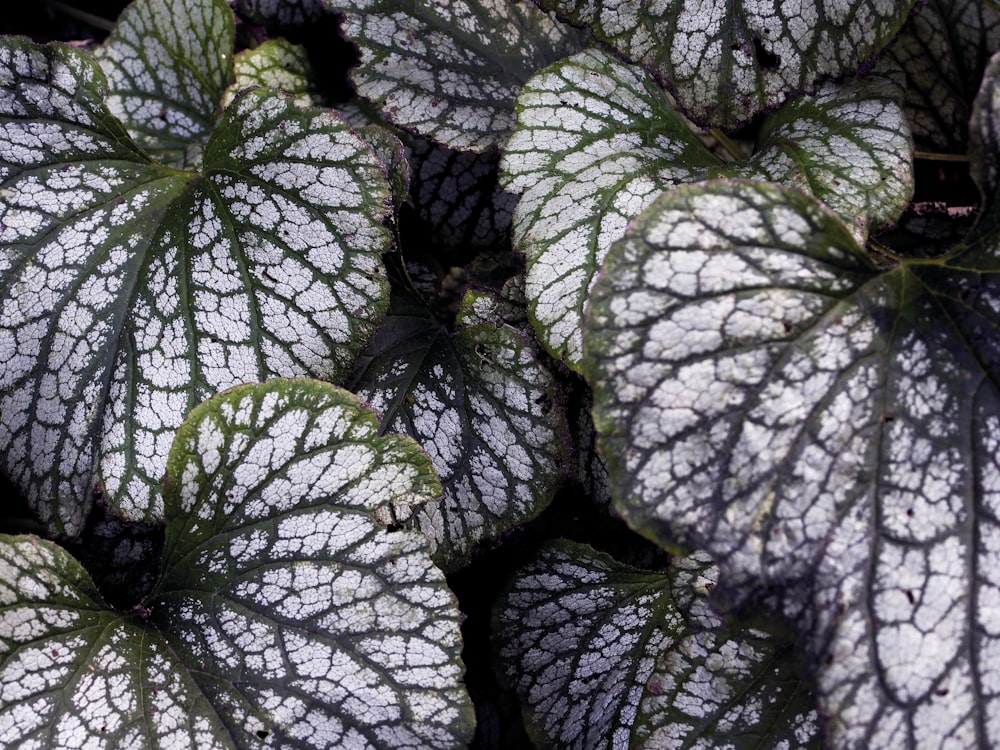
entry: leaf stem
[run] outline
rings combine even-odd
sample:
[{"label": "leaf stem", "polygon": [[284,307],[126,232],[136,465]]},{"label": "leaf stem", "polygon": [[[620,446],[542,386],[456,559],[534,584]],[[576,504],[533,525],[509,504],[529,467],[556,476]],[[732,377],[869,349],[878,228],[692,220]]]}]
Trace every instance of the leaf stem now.
[{"label": "leaf stem", "polygon": [[963,154],[955,154],[941,153],[922,151],[914,151],[913,155],[915,159],[919,159],[931,161],[960,162],[969,162],[968,156]]},{"label": "leaf stem", "polygon": [[738,144],[718,128],[713,128],[709,131],[712,136],[734,160],[738,161],[744,159],[744,155]]},{"label": "leaf stem", "polygon": [[87,12],[66,4],[57,0],[44,0],[47,5],[56,10],[70,17],[83,22],[95,28],[110,32],[114,29],[116,23],[97,15]]}]

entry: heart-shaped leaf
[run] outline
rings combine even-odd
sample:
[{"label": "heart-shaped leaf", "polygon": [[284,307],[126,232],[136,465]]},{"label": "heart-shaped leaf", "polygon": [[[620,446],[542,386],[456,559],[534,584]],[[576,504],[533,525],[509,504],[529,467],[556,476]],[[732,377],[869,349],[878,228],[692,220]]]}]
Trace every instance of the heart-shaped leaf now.
[{"label": "heart-shaped leaf", "polygon": [[597,3],[586,0],[542,0],[541,5],[576,25],[588,26],[596,37],[652,72],[676,97],[682,109],[700,125],[732,129],[751,120],[758,113],[778,106],[791,95],[814,90],[819,80],[840,77],[871,61],[896,35],[918,0],[883,2],[879,0],[805,0],[793,3],[763,3],[752,0],[646,0],[628,3]]},{"label": "heart-shaped leaf", "polygon": [[665,189],[711,176],[743,176],[782,182],[815,194],[844,216],[862,239],[872,226],[884,225],[898,217],[912,192],[911,142],[897,99],[901,94],[888,78],[874,75],[862,83],[822,86],[816,95],[793,100],[764,120],[754,155],[742,162],[724,165],[691,130],[653,79],[643,69],[620,62],[603,51],[587,50],[546,68],[527,83],[518,99],[518,124],[504,151],[502,183],[509,191],[523,194],[514,214],[514,244],[528,256],[527,293],[535,329],[551,352],[579,370],[582,354],[582,320],[593,284],[610,244],[621,237],[627,223]]},{"label": "heart-shaped leaf", "polygon": [[667,574],[624,566],[584,545],[562,541],[543,548],[536,559],[520,570],[494,612],[500,659],[506,678],[517,688],[539,747],[592,749],[625,747],[670,748],[706,747],[749,748],[818,747],[819,722],[792,643],[785,639],[721,619],[706,601],[719,572],[704,555],[678,560]]},{"label": "heart-shaped leaf", "polygon": [[455,149],[484,151],[505,141],[513,124],[513,104],[519,89],[534,72],[579,48],[578,35],[529,3],[500,0],[451,0],[446,3],[401,4],[393,0],[322,0],[329,9],[343,13],[342,33],[360,46],[361,62],[351,75],[359,93],[375,103],[390,122]]},{"label": "heart-shaped leaf", "polygon": [[978,0],[929,0],[889,51],[906,75],[906,110],[918,148],[964,155],[968,145],[968,127],[973,101],[980,84],[985,67],[991,55],[1000,49],[1000,9]]},{"label": "heart-shaped leaf", "polygon": [[449,570],[466,563],[475,545],[537,515],[551,500],[562,474],[566,428],[554,380],[538,359],[527,336],[503,322],[499,300],[491,294],[472,292],[466,294],[451,332],[419,302],[399,294],[385,322],[360,360],[350,388],[382,413],[383,431],[406,433],[415,438],[431,456],[445,491],[440,503],[423,507],[417,521],[435,548],[435,559]]},{"label": "heart-shaped leaf", "polygon": [[975,718],[1000,715],[1000,694],[997,690],[1000,622],[993,604],[1000,590],[991,575],[1000,534],[996,450],[1000,428],[1000,393],[997,388],[1000,239],[994,234],[946,260],[916,258],[877,266],[835,214],[800,192],[761,183],[719,181],[673,190],[654,203],[610,254],[587,321],[585,370],[595,392],[595,419],[609,466],[616,506],[635,528],[656,541],[707,550],[719,563],[725,595],[738,603],[765,591],[802,627],[817,673],[820,709],[831,718],[829,737],[834,746],[900,747],[987,746],[1000,741],[1000,725]]},{"label": "heart-shaped leaf", "polygon": [[426,455],[408,438],[377,436],[378,420],[350,394],[321,382],[281,380],[233,389],[198,407],[177,433],[169,464],[166,553],[159,591],[132,615],[107,610],[82,567],[55,545],[30,538],[3,537],[0,546],[0,741],[63,747],[261,746],[414,748],[463,747],[471,736],[471,708],[461,683],[459,613],[442,574],[430,560],[425,539],[415,531],[390,531],[380,520],[435,499],[440,489]]},{"label": "heart-shaped leaf", "polygon": [[108,80],[107,109],[124,124],[135,141],[148,153],[156,155],[160,162],[198,168],[199,147],[206,142],[218,116],[223,92],[231,82],[234,29],[233,15],[225,0],[186,0],[181,13],[173,0],[136,0],[123,11],[112,33],[95,56]]},{"label": "heart-shaped leaf", "polygon": [[20,39],[0,42],[0,175],[6,200],[0,207],[0,443],[5,469],[54,533],[79,533],[97,479],[111,507],[129,519],[161,520],[159,487],[172,434],[192,406],[220,389],[269,377],[309,375],[334,380],[344,375],[387,308],[387,286],[380,256],[390,241],[381,222],[387,211],[388,189],[380,162],[339,117],[319,110],[301,110],[276,92],[249,91],[226,110],[205,147],[202,171],[184,172],[155,164],[138,149],[104,105],[104,78],[91,59],[66,47],[36,47]]}]

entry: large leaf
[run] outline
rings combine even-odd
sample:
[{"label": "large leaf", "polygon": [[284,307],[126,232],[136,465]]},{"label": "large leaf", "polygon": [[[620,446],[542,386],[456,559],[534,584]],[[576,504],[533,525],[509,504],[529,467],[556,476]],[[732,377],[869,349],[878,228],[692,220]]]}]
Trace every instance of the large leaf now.
[{"label": "large leaf", "polygon": [[234,28],[233,15],[225,0],[186,0],[182,8],[173,0],[136,0],[125,9],[111,34],[95,56],[108,79],[107,105],[110,112],[124,123],[132,136],[141,147],[167,163],[198,165],[199,146],[204,145],[215,123],[223,91],[231,83]]},{"label": "large leaf", "polygon": [[431,562],[424,537],[411,531],[391,531],[379,520],[435,498],[440,489],[427,457],[408,438],[377,436],[378,421],[348,393],[316,381],[279,381],[234,389],[197,408],[177,434],[169,463],[167,543],[160,591],[132,615],[107,611],[83,569],[57,546],[29,538],[2,537],[0,552],[0,742],[50,747],[254,747],[265,746],[414,748],[463,747],[471,735],[471,708],[462,686],[458,610],[440,571]]},{"label": "large leaf", "polygon": [[776,107],[792,95],[814,90],[820,80],[842,76],[871,61],[895,36],[919,0],[805,0],[793,3],[765,3],[749,0],[643,0],[634,3],[594,2],[587,0],[542,0],[542,5],[575,24],[588,26],[598,39],[607,42],[626,57],[648,68],[676,97],[682,109],[700,125],[733,128],[747,122],[759,112]]},{"label": "large leaf", "polygon": [[579,370],[582,354],[581,324],[594,280],[611,244],[623,235],[626,224],[666,188],[714,175],[746,176],[782,182],[813,193],[845,216],[860,239],[866,237],[870,227],[889,223],[899,215],[912,191],[911,144],[892,80],[874,75],[862,83],[822,86],[815,96],[796,99],[765,120],[753,155],[746,161],[724,165],[694,134],[654,80],[638,66],[627,65],[600,51],[588,50],[548,67],[529,81],[518,98],[518,124],[504,152],[502,183],[511,192],[523,193],[514,216],[514,242],[528,256],[527,293],[535,329],[551,352]]},{"label": "large leaf", "polygon": [[388,190],[380,163],[341,119],[323,111],[298,109],[279,94],[251,90],[226,110],[205,148],[201,172],[183,172],[153,164],[103,106],[104,78],[90,58],[64,47],[37,48],[24,41],[6,40],[0,46],[0,173],[5,200],[0,209],[0,444],[5,468],[52,531],[72,535],[80,530],[97,477],[111,506],[130,519],[162,519],[158,487],[172,434],[190,408],[219,389],[276,376],[342,377],[388,306],[381,254],[389,245],[384,226]]},{"label": "large leaf", "polygon": [[406,433],[418,440],[432,458],[445,491],[440,503],[421,509],[418,524],[432,542],[438,562],[451,570],[467,562],[475,545],[535,516],[551,501],[562,473],[566,427],[554,379],[538,359],[527,336],[503,322],[499,302],[492,294],[471,292],[464,297],[452,332],[413,298],[398,296],[385,322],[365,352],[351,381],[351,389],[381,412],[383,431]]},{"label": "large leaf", "polygon": [[792,644],[783,638],[721,619],[706,601],[719,573],[703,555],[679,561],[668,574],[624,566],[584,545],[558,541],[542,550],[538,557],[519,572],[494,611],[500,659],[506,678],[516,687],[540,747],[593,749],[606,748],[801,748],[818,746],[818,720]]},{"label": "large leaf", "polygon": [[455,0],[445,3],[402,3],[391,0],[322,0],[328,8],[343,13],[342,29],[346,37],[360,45],[361,61],[351,76],[360,94],[376,103],[389,121],[454,149],[484,151],[505,141],[513,124],[513,104],[519,89],[535,71],[579,48],[577,35],[529,3],[500,0]]},{"label": "large leaf", "polygon": [[891,55],[897,60],[907,79],[906,109],[918,146],[927,150],[964,154],[968,144],[968,124],[974,99],[989,57],[1000,48],[1000,9],[978,0],[928,0],[927,4],[891,48]]},{"label": "large leaf", "polygon": [[817,673],[821,711],[832,717],[829,736],[835,747],[892,747],[989,746],[1000,742],[1000,717],[998,587],[993,573],[1000,536],[996,450],[1000,426],[997,314],[1000,304],[1000,237],[993,233],[947,260],[912,259],[877,267],[834,213],[799,192],[754,182],[712,182],[668,192],[643,214],[607,259],[606,274],[597,284],[585,334],[588,356],[584,368],[595,392],[595,414],[617,507],[636,529],[665,545],[677,543],[708,551],[719,563],[724,596],[738,603],[765,591],[803,628]]}]

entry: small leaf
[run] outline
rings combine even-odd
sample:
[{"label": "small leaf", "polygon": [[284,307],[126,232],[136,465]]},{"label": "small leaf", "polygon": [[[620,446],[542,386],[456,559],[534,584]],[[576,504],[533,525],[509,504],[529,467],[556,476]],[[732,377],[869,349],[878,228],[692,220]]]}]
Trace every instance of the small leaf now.
[{"label": "small leaf", "polygon": [[419,441],[432,459],[445,491],[440,503],[421,509],[418,525],[432,541],[437,562],[451,571],[467,562],[475,545],[537,515],[551,500],[562,474],[565,428],[554,379],[537,358],[527,337],[502,322],[498,300],[489,293],[468,293],[463,300],[454,331],[450,332],[422,305],[404,296],[397,299],[381,330],[374,337],[351,380],[352,390],[382,413],[382,431],[407,433]]},{"label": "small leaf", "polygon": [[870,229],[893,221],[904,208],[913,188],[910,139],[897,99],[899,91],[888,78],[871,76],[862,83],[822,86],[816,95],[793,100],[764,120],[755,153],[743,163],[723,164],[690,129],[652,78],[641,69],[621,62],[601,51],[587,50],[545,69],[528,82],[518,99],[518,124],[504,152],[502,183],[510,192],[524,192],[514,214],[514,244],[528,256],[527,293],[535,329],[550,352],[578,371],[582,355],[581,323],[593,284],[610,244],[621,237],[627,223],[665,189],[711,176],[744,176],[781,182],[817,195],[848,220],[861,240]]},{"label": "small leaf", "polygon": [[[181,13],[173,0],[135,0],[123,12],[110,36],[94,55],[108,79],[107,106],[111,113],[123,122],[136,142],[148,153],[156,154],[161,161],[183,166],[194,146],[204,145],[213,128],[224,89],[232,82],[233,15],[225,0],[186,0]],[[196,158],[191,164],[198,167]]]},{"label": "small leaf", "polygon": [[723,0],[644,0],[634,3],[597,3],[581,0],[544,0],[540,4],[575,25],[588,26],[599,40],[606,42],[629,59],[644,66],[675,95],[682,110],[702,126],[733,129],[750,121],[756,114],[777,107],[791,95],[814,90],[820,80],[845,76],[871,60],[894,38],[918,1],[882,2],[875,0],[806,0],[789,4]]},{"label": "small leaf", "polygon": [[159,591],[132,617],[108,611],[87,575],[64,551],[45,541],[0,537],[0,737],[7,745],[22,737],[44,747],[218,747],[282,747],[461,748],[471,739],[472,710],[461,682],[459,613],[441,572],[433,565],[422,534],[389,530],[382,522],[438,497],[440,488],[426,455],[409,438],[377,436],[378,420],[348,393],[322,382],[274,380],[262,385],[237,387],[196,408],[177,434],[168,466],[166,551]]},{"label": "small leaf", "polygon": [[361,62],[351,75],[359,93],[376,103],[390,122],[455,149],[484,151],[505,141],[513,124],[513,102],[521,86],[534,72],[578,48],[577,35],[530,4],[503,0],[455,0],[445,3],[401,4],[393,0],[323,0],[327,7],[343,14],[343,34],[360,46]]},{"label": "small leaf", "polygon": [[818,719],[792,644],[782,638],[726,621],[713,612],[706,599],[718,572],[703,555],[678,561],[667,575],[624,566],[584,545],[559,540],[543,549],[536,559],[520,570],[494,612],[501,664],[507,679],[513,683],[525,706],[539,746],[592,750],[623,747],[674,748],[698,747],[743,748],[818,747]]},{"label": "small leaf", "polygon": [[968,126],[973,102],[989,57],[1000,49],[1000,9],[978,0],[929,0],[889,50],[906,75],[906,111],[919,149],[965,155],[968,145]]},{"label": "small leaf", "polygon": [[995,581],[981,572],[995,567],[1000,534],[996,450],[1000,429],[997,342],[1000,243],[995,232],[942,259],[905,259],[884,267],[875,265],[835,214],[802,193],[766,184],[719,181],[675,189],[653,203],[609,256],[590,309],[585,336],[588,355],[584,370],[595,391],[595,415],[617,509],[637,530],[664,545],[680,544],[707,551],[720,564],[722,597],[737,606],[766,591],[802,629],[817,677],[820,712],[832,718],[827,738],[833,747],[894,747],[988,746],[1000,742],[1000,725],[977,718],[1000,715],[995,654],[1000,648]]},{"label": "small leaf", "polygon": [[388,191],[381,164],[340,118],[324,111],[299,109],[281,95],[249,90],[226,111],[205,147],[203,172],[181,172],[149,162],[102,105],[103,77],[88,57],[63,47],[37,48],[24,41],[6,40],[0,46],[0,76],[6,96],[0,99],[0,172],[7,198],[0,211],[0,444],[6,470],[53,533],[78,534],[98,476],[111,508],[131,520],[157,521],[163,517],[158,488],[172,434],[191,407],[219,389],[274,376],[343,377],[387,307],[387,286],[380,256],[390,243],[384,226]]},{"label": "small leaf", "polygon": [[236,55],[234,62],[235,80],[226,91],[222,101],[223,106],[228,106],[241,90],[253,86],[276,89],[292,97],[298,106],[322,105],[321,97],[317,92],[312,71],[305,48],[280,38],[266,41],[253,49],[244,50]]}]

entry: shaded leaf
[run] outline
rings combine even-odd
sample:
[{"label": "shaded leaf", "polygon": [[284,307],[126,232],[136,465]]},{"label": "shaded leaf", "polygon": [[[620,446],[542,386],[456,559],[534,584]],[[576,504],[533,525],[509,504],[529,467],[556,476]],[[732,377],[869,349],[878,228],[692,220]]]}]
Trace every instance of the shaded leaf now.
[{"label": "shaded leaf", "polygon": [[196,408],[177,434],[168,466],[166,551],[160,589],[136,617],[107,611],[86,574],[65,552],[47,542],[5,536],[0,546],[0,736],[38,741],[41,746],[163,746],[459,748],[471,738],[471,707],[461,683],[458,608],[420,533],[388,530],[382,521],[437,497],[440,488],[426,455],[408,438],[377,436],[378,420],[347,392],[316,381],[276,381],[233,389]]},{"label": "shaded leaf", "polygon": [[1000,724],[980,718],[1000,715],[997,662],[1000,626],[994,606],[1000,590],[992,574],[1000,532],[995,448],[1000,429],[996,333],[1000,244],[996,236],[946,260],[917,258],[877,267],[834,213],[799,192],[752,182],[710,182],[669,192],[651,206],[610,254],[588,318],[586,372],[595,392],[595,415],[617,508],[637,530],[664,545],[680,544],[707,551],[719,562],[724,597],[737,605],[765,591],[802,629],[817,675],[820,711],[832,718],[828,738],[834,747],[902,747],[981,746],[1000,742]]},{"label": "shaded leaf", "polygon": [[455,0],[451,2],[403,4],[389,0],[323,0],[328,8],[343,13],[342,33],[360,47],[361,62],[351,75],[359,93],[376,104],[390,122],[455,149],[482,151],[506,141],[513,123],[513,102],[521,86],[534,72],[578,48],[577,35],[528,3],[499,0]]},{"label": "shaded leaf", "polygon": [[910,0],[889,3],[876,0],[807,0],[795,3],[763,3],[746,0],[645,0],[635,3],[596,3],[583,0],[543,0],[540,4],[574,24],[589,27],[597,38],[646,68],[674,94],[685,113],[702,126],[731,129],[750,121],[756,114],[778,106],[790,96],[815,89],[819,81],[851,73],[872,60],[894,38],[918,1]]},{"label": "shaded leaf", "polygon": [[578,371],[582,355],[581,325],[593,284],[610,244],[621,237],[627,223],[665,189],[711,176],[743,176],[782,182],[815,194],[844,216],[863,239],[871,226],[887,224],[898,216],[913,190],[911,143],[897,100],[899,92],[890,79],[875,75],[861,83],[822,86],[816,96],[797,98],[764,120],[754,155],[742,162],[724,165],[696,136],[653,79],[639,67],[627,65],[600,51],[587,50],[547,68],[529,81],[518,98],[518,124],[504,152],[502,183],[511,192],[523,193],[514,215],[514,244],[529,257],[526,283],[532,319],[543,344]]},{"label": "shaded leaf", "polygon": [[813,700],[790,641],[722,619],[706,601],[718,572],[703,555],[678,561],[667,574],[624,566],[584,545],[559,540],[543,549],[536,559],[516,573],[510,589],[495,609],[501,666],[521,697],[539,746],[558,748],[741,748],[818,747],[818,722]]},{"label": "shaded leaf", "polygon": [[451,571],[467,562],[475,545],[537,515],[551,500],[562,474],[565,424],[554,379],[538,359],[527,336],[503,322],[498,301],[492,294],[470,292],[464,297],[453,332],[448,329],[412,298],[400,296],[361,359],[351,380],[351,389],[382,413],[382,431],[406,433],[418,440],[431,457],[445,491],[440,503],[421,509],[418,525],[432,541],[437,561]]},{"label": "shaded leaf", "polygon": [[5,40],[0,47],[0,167],[6,199],[0,215],[0,394],[0,445],[6,470],[53,533],[78,534],[98,476],[110,506],[126,518],[149,521],[163,518],[158,488],[173,431],[192,406],[223,387],[278,375],[341,378],[378,323],[388,301],[380,255],[389,245],[383,225],[388,192],[380,163],[343,121],[328,112],[298,109],[279,94],[250,90],[227,110],[205,147],[203,172],[181,172],[154,164],[139,150],[102,105],[103,77],[89,58],[63,47],[37,48],[24,41]]},{"label": "shaded leaf", "polygon": [[297,26],[315,21],[322,16],[324,9],[322,0],[237,0],[237,6],[243,15],[258,23],[276,25],[282,27],[288,27]]},{"label": "shaded leaf", "polygon": [[187,0],[181,13],[173,0],[135,0],[121,14],[113,31],[95,55],[108,80],[107,106],[110,112],[124,123],[130,134],[143,149],[169,164],[199,166],[199,147],[204,145],[219,113],[223,91],[232,81],[233,15],[225,0]]},{"label": "shaded leaf", "polygon": [[223,724],[187,670],[180,666],[163,636],[129,617],[108,609],[87,573],[67,552],[51,542],[31,537],[0,536],[0,743],[9,748],[52,747],[164,747],[233,748]]},{"label": "shaded leaf", "polygon": [[499,156],[494,150],[481,153],[454,150],[413,135],[408,140],[412,178],[412,201],[419,217],[428,229],[430,236],[425,243],[437,247],[464,249],[490,249],[508,246],[511,218],[517,199],[498,185]]},{"label": "shaded leaf", "polygon": [[905,73],[907,81],[905,107],[918,148],[964,155],[968,145],[968,125],[974,99],[989,57],[1000,49],[1000,9],[978,0],[928,0],[926,5],[891,47],[890,53]]}]

